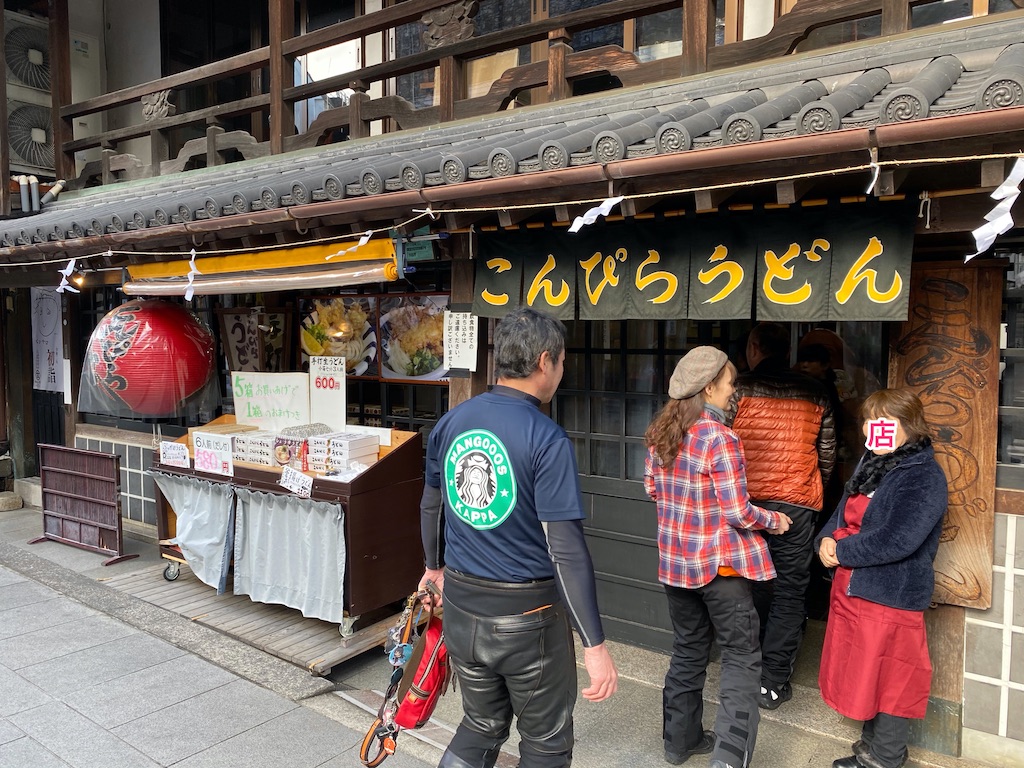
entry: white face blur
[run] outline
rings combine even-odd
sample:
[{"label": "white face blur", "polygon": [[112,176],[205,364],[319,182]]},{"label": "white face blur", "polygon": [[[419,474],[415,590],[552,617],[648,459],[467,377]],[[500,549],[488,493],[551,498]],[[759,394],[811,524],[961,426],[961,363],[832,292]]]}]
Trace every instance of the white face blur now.
[{"label": "white face blur", "polygon": [[862,428],[865,438],[865,447],[877,455],[883,455],[891,453],[906,443],[908,438],[900,420],[884,415],[880,415],[865,421]]},{"label": "white face blur", "polygon": [[705,401],[710,404],[724,411],[727,410],[731,399],[735,391],[735,371],[731,365],[727,365],[725,372],[721,375],[717,381],[710,384],[705,387]]}]

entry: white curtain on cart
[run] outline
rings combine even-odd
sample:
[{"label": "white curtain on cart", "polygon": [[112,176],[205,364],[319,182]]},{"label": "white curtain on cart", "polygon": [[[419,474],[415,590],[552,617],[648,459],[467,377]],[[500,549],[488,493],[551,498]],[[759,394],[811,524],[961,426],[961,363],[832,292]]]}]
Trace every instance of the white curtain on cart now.
[{"label": "white curtain on cart", "polygon": [[256,602],[280,604],[300,610],[304,616],[341,624],[344,614],[344,580],[346,557],[343,508],[340,504],[301,499],[295,496],[268,493],[236,487],[236,508],[234,554],[234,593],[248,595]]}]

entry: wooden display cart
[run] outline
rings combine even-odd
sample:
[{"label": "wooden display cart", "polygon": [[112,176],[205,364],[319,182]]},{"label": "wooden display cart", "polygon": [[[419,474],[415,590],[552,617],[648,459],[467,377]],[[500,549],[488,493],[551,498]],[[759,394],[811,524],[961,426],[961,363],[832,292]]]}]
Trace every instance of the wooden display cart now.
[{"label": "wooden display cart", "polygon": [[[379,461],[349,482],[340,482],[317,476],[313,480],[311,500],[340,504],[344,512],[344,539],[347,552],[343,601],[345,617],[339,628],[344,639],[340,657],[321,661],[321,669],[378,644],[400,608],[400,604],[414,591],[423,572],[423,564],[419,522],[419,505],[423,484],[423,462],[421,438],[417,433],[391,430],[391,446],[381,446]],[[278,484],[281,476],[280,468],[237,462],[231,477],[161,464],[157,458],[152,469],[168,474],[230,484],[236,487],[286,496],[294,495]],[[161,555],[176,568],[184,559],[178,547],[169,543],[176,530],[176,516],[158,487],[157,492],[157,523]],[[380,637],[360,638],[364,631]],[[297,512],[304,500],[295,497]]]}]

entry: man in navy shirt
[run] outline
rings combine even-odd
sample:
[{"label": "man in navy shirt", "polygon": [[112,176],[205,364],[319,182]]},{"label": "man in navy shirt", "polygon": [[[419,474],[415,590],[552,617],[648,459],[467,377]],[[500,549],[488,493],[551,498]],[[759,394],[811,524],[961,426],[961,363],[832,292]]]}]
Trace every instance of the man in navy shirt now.
[{"label": "man in navy shirt", "polygon": [[581,637],[590,685],[581,692],[589,701],[603,701],[616,691],[618,674],[606,646],[597,605],[593,567],[583,534],[583,513],[573,446],[564,430],[539,410],[540,404],[550,402],[561,380],[565,355],[565,331],[562,322],[527,307],[510,312],[494,329],[494,354],[497,382],[493,389],[453,408],[436,424],[429,441],[420,521],[427,568],[419,587],[432,580],[442,590],[446,644],[462,690],[464,716],[438,768],[492,768],[509,733],[513,713],[520,733],[520,768],[562,768],[571,764],[573,741],[572,717],[577,687],[574,644],[569,628],[570,619]]}]

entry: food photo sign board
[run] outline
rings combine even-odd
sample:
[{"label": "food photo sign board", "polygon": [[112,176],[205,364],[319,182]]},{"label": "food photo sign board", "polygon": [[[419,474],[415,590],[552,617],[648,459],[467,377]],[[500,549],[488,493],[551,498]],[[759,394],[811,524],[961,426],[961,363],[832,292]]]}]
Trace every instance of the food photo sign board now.
[{"label": "food photo sign board", "polygon": [[304,362],[316,357],[345,358],[345,375],[357,378],[377,378],[379,374],[378,331],[378,297],[346,296],[315,298],[304,303],[299,334],[299,339]]},{"label": "food photo sign board", "polygon": [[305,365],[320,357],[344,358],[345,377],[433,384],[447,384],[449,367],[445,363],[445,312],[449,307],[449,296],[445,294],[389,294],[391,295],[318,297],[303,303],[299,339]]},{"label": "food photo sign board", "polygon": [[449,305],[449,297],[445,295],[419,295],[388,296],[380,298],[380,321],[381,377],[385,379],[412,381],[418,383],[447,383],[448,371],[444,363],[444,314]]}]

